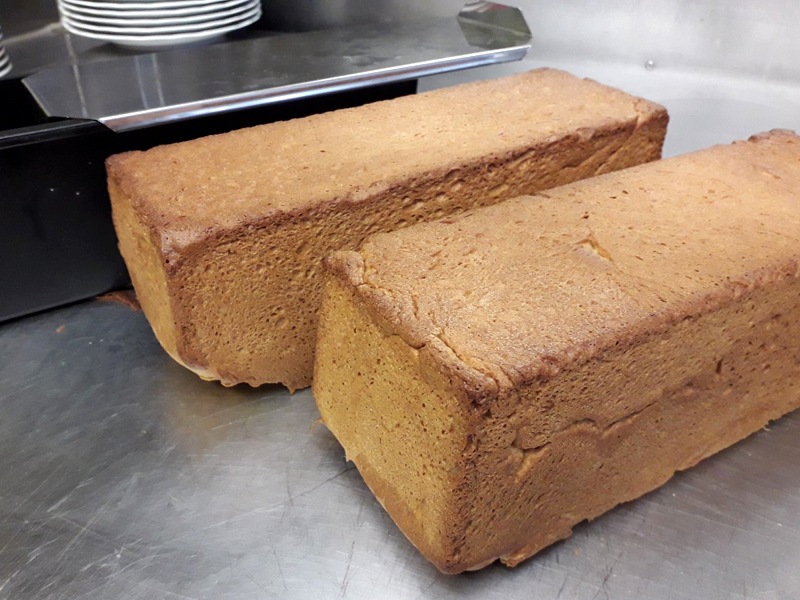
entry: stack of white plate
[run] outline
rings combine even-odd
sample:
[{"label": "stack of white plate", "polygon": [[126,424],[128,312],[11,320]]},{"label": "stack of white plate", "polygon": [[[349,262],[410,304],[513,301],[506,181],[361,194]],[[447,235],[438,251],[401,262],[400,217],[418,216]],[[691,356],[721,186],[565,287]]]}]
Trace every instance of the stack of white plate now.
[{"label": "stack of white plate", "polygon": [[8,74],[12,70],[12,65],[10,60],[4,48],[2,31],[0,28],[0,78]]},{"label": "stack of white plate", "polygon": [[234,30],[242,28],[258,20],[261,15],[261,0],[58,0],[61,22],[66,30],[76,35],[108,41],[134,48],[158,48],[208,40]]}]

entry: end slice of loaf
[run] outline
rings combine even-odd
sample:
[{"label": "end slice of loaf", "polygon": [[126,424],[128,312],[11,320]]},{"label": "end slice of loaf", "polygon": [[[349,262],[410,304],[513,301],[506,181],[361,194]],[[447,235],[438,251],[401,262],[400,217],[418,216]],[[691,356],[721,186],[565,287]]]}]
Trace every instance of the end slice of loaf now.
[{"label": "end slice of loaf", "polygon": [[109,158],[107,165],[109,190],[120,247],[142,306],[162,346],[178,361],[205,378],[221,380],[223,384],[280,382],[293,389],[310,385],[321,283],[320,260],[332,250],[357,248],[366,236],[659,158],[668,116],[662,107],[605,86],[553,70],[540,70],[502,79],[469,84],[292,121],[276,123]]},{"label": "end slice of loaf", "polygon": [[573,526],[658,487],[679,471],[747,436],[800,404],[800,138],[791,133],[775,132],[746,141],[645,165],[477,210],[473,213],[370,238],[359,251],[338,252],[326,262],[330,273],[322,306],[313,391],[324,422],[337,437],[371,489],[409,539],[442,571],[452,573],[480,567],[498,559],[512,566],[572,532]]}]

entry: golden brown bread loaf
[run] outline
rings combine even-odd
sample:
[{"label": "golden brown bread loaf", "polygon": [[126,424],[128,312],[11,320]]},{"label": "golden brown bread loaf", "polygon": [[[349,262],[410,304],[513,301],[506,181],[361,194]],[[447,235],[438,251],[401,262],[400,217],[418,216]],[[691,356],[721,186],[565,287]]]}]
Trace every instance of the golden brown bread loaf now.
[{"label": "golden brown bread loaf", "polygon": [[384,231],[659,158],[668,117],[662,107],[593,82],[553,70],[540,70],[502,79],[469,84],[292,121],[276,123],[110,158],[107,163],[109,188],[120,247],[143,308],[162,346],[178,361],[207,379],[220,379],[224,384],[280,382],[293,389],[310,385],[321,282],[320,259],[332,250],[357,247],[368,234]]},{"label": "golden brown bread loaf", "polygon": [[327,261],[329,276],[321,312],[313,389],[322,417],[392,518],[423,554],[445,573],[478,568],[498,559],[511,566],[569,534],[574,526],[665,483],[673,474],[743,438],[800,404],[800,138],[787,132],[774,132],[742,142],[633,168],[454,217],[370,238],[359,251],[338,252]]}]

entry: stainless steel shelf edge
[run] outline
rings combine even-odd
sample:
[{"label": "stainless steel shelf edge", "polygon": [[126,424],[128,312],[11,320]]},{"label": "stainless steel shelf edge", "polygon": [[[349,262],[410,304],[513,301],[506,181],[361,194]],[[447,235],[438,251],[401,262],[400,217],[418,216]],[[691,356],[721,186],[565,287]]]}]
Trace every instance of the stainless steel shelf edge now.
[{"label": "stainless steel shelf edge", "polygon": [[48,116],[98,120],[116,132],[141,128],[200,116],[288,100],[522,59],[530,47],[531,34],[519,9],[489,2],[470,2],[456,18],[389,24],[373,24],[261,38],[119,58],[44,70],[24,79],[24,84]]},{"label": "stainless steel shelf edge", "polygon": [[377,84],[391,83],[451,71],[523,59],[529,47],[523,46],[496,52],[490,51],[404,66],[283,86],[188,103],[181,105],[163,107],[110,117],[96,119],[115,131],[128,130],[212,114],[312,96],[320,94],[361,88]]}]

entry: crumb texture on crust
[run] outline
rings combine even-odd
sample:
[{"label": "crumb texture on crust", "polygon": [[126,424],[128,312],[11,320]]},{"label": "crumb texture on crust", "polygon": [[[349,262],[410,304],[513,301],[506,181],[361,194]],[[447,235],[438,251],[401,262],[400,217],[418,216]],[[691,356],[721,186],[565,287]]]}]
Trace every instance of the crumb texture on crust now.
[{"label": "crumb texture on crust", "polygon": [[[379,501],[402,525],[404,533],[427,556],[434,556],[437,564],[449,561],[446,549],[463,543],[461,525],[465,508],[455,498],[464,481],[471,446],[464,437],[472,415],[452,392],[448,383],[440,374],[431,372],[423,379],[407,375],[418,372],[426,363],[425,357],[398,337],[388,335],[369,318],[367,308],[354,299],[346,285],[332,279],[326,287],[327,310],[320,324],[321,352],[315,364],[324,374],[324,387],[314,390],[323,421],[339,437],[351,441],[346,445],[347,458],[355,463]],[[377,395],[385,400],[377,411],[373,400]],[[427,443],[420,446],[417,431],[426,436]]]},{"label": "crumb texture on crust", "polygon": [[108,188],[112,206],[112,218],[119,242],[119,249],[125,261],[137,294],[137,300],[146,314],[150,324],[164,349],[175,359],[179,361],[178,339],[167,277],[164,269],[158,241],[151,230],[145,226],[131,200],[116,183],[114,178],[109,177]]},{"label": "crumb texture on crust", "polygon": [[[189,242],[205,229],[226,230],[284,213],[347,199],[406,181],[409,174],[433,172],[527,149],[533,140],[552,141],[575,135],[588,139],[595,135],[594,129],[646,124],[667,117],[663,107],[590,80],[582,80],[555,69],[540,69],[503,78],[471,83],[303,118],[258,126],[138,152],[129,152],[112,158],[113,172],[124,192],[134,198],[149,220],[174,237],[176,247]],[[647,145],[642,149],[652,154],[654,149]]]},{"label": "crumb texture on crust", "polygon": [[[800,140],[787,132],[772,132],[738,143],[640,167],[402,231],[371,237],[358,252],[339,252],[326,262],[337,300],[323,302],[314,390],[323,418],[358,466],[365,480],[412,542],[444,573],[474,569],[498,559],[512,566],[572,532],[574,526],[664,484],[673,474],[738,441],[800,405]],[[373,430],[352,415],[367,415],[370,424],[399,408],[410,413],[400,430],[382,430],[379,451],[367,443]],[[416,508],[428,499],[409,495],[424,474],[425,481],[445,482],[434,490],[438,513],[429,516]],[[420,474],[394,454],[395,444],[411,450],[442,471]],[[416,356],[416,362],[384,364],[388,343]],[[442,409],[453,416],[450,428],[431,430],[427,423],[440,423]],[[364,384],[351,390],[344,379],[355,372]],[[419,529],[440,531],[437,539],[420,537]],[[368,345],[358,332],[372,330]],[[448,517],[422,527],[420,520]]]},{"label": "crumb texture on crust", "polygon": [[118,232],[133,281],[164,280],[157,294],[150,285],[136,290],[161,342],[176,359],[207,379],[219,379],[224,385],[282,383],[293,390],[310,385],[321,285],[320,260],[334,250],[358,247],[371,233],[388,231],[659,158],[668,116],[662,107],[591,81],[578,79],[560,71],[544,69],[497,80],[480,82],[364,106],[111,157],[107,164],[114,199],[123,197],[156,255],[145,260],[134,255],[129,228]]}]

